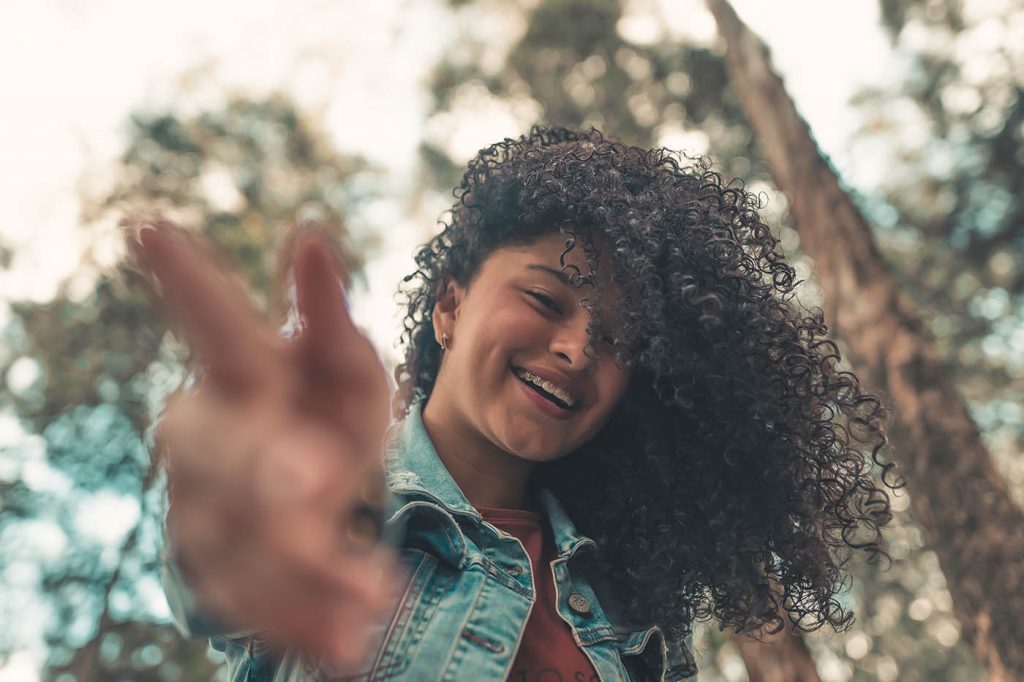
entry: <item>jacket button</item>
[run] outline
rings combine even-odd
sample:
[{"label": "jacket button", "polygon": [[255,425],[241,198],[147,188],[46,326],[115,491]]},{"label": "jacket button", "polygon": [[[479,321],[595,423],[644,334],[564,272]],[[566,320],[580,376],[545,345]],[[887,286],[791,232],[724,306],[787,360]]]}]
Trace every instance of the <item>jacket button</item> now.
[{"label": "jacket button", "polygon": [[591,612],[591,607],[587,599],[583,596],[577,593],[571,593],[568,598],[568,604],[571,610],[580,615],[589,615]]},{"label": "jacket button", "polygon": [[507,570],[508,573],[513,576],[518,576],[522,574],[522,567],[517,564],[510,566]]}]

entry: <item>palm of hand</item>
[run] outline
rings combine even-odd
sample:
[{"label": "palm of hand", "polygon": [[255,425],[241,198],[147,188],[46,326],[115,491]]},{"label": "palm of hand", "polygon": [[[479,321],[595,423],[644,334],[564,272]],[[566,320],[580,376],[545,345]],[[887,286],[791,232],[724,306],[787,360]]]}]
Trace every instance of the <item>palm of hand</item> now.
[{"label": "palm of hand", "polygon": [[259,317],[242,290],[222,276],[223,269],[198,243],[189,244],[172,225],[143,229],[133,250],[142,270],[154,284],[160,308],[200,358],[203,374],[197,389],[174,399],[161,419],[158,438],[167,457],[169,496],[168,528],[175,553],[204,604],[232,625],[265,633],[272,643],[352,664],[365,652],[368,626],[388,611],[390,588],[397,578],[392,555],[371,543],[351,520],[369,502],[379,501],[383,489],[382,439],[388,423],[387,378],[371,343],[357,329],[349,316],[338,271],[342,264],[334,260],[324,237],[312,231],[300,240],[293,265],[300,330],[292,339],[282,339]]}]

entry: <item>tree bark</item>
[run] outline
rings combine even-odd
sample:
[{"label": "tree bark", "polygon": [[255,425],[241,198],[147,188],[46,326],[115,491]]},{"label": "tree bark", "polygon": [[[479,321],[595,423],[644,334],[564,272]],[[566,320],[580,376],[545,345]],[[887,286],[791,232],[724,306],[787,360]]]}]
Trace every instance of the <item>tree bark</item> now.
[{"label": "tree bark", "polygon": [[803,248],[814,264],[836,335],[846,342],[850,361],[866,384],[887,397],[897,416],[890,433],[895,459],[907,481],[914,518],[924,528],[946,578],[962,635],[988,670],[990,682],[1024,679],[1024,650],[1019,633],[1024,616],[1024,515],[1012,501],[1004,479],[997,471],[971,417],[914,306],[898,288],[874,240],[867,221],[844,190],[772,68],[765,45],[741,22],[727,0],[706,0],[727,46],[727,64],[732,82],[779,188],[787,193]]},{"label": "tree bark", "polygon": [[749,682],[820,682],[820,677],[815,663],[800,633],[787,623],[787,628],[760,641],[745,635],[734,635],[731,640],[738,648],[747,670]]}]

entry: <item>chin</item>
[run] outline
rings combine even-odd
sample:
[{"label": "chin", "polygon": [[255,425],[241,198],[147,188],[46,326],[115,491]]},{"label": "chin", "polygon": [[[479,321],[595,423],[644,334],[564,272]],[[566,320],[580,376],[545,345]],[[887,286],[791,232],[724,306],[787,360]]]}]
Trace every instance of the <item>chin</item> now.
[{"label": "chin", "polygon": [[519,458],[536,464],[540,464],[558,459],[560,455],[546,454],[515,454]]},{"label": "chin", "polygon": [[517,458],[531,462],[540,463],[556,460],[567,455],[577,447],[567,444],[563,433],[544,432],[544,426],[531,420],[522,421],[518,416],[505,423],[503,438],[499,436],[501,442],[500,447]]},{"label": "chin", "polygon": [[571,451],[560,448],[548,447],[550,448],[524,448],[516,449],[511,451],[515,456],[528,461],[536,463],[541,463],[556,460],[568,454]]}]

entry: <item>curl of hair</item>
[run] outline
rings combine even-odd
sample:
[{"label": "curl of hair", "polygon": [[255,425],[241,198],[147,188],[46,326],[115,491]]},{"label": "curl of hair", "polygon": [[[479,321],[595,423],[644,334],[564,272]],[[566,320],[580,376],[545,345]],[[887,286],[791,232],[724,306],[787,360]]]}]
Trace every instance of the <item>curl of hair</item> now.
[{"label": "curl of hair", "polygon": [[557,228],[567,235],[567,250],[582,242],[588,267],[597,272],[596,244],[604,247],[622,293],[614,339],[615,359],[632,367],[628,390],[600,435],[565,457],[539,467],[536,476],[555,493],[581,530],[596,541],[598,566],[619,585],[626,612],[639,622],[658,623],[671,636],[684,636],[693,620],[717,619],[724,629],[776,632],[790,621],[797,629],[848,628],[854,616],[836,599],[846,580],[843,568],[856,548],[883,557],[880,529],[892,519],[888,493],[893,466],[879,459],[890,414],[877,397],[864,392],[854,373],[840,369],[840,354],[818,308],[808,311],[793,303],[796,276],[758,212],[759,200],[738,182],[725,182],[706,159],[624,145],[597,132],[535,126],[529,134],[484,148],[468,165],[444,229],[416,253],[417,270],[405,278],[404,361],[396,370],[395,416],[401,418],[415,401],[430,395],[442,356],[431,325],[434,305],[447,277],[467,286],[489,254],[499,247],[525,244]]}]

